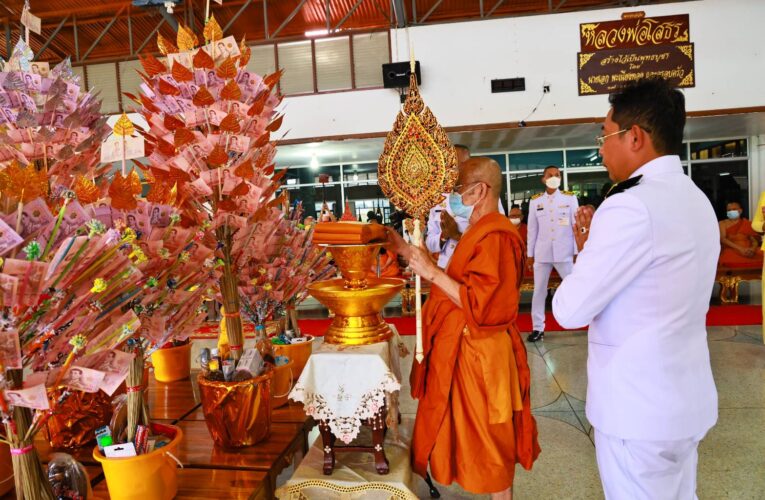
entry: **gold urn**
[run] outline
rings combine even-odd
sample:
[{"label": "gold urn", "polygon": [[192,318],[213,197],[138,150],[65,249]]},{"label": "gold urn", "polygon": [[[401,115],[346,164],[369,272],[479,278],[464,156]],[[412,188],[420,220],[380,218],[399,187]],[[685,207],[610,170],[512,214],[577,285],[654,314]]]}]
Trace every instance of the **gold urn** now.
[{"label": "gold urn", "polygon": [[332,311],[335,315],[329,328],[324,337],[325,342],[334,344],[363,345],[386,341],[392,337],[392,331],[382,318],[381,312],[383,308],[405,285],[405,280],[394,278],[372,278],[366,277],[376,264],[382,243],[360,245],[326,245],[343,277],[314,283],[308,287],[309,293]]}]

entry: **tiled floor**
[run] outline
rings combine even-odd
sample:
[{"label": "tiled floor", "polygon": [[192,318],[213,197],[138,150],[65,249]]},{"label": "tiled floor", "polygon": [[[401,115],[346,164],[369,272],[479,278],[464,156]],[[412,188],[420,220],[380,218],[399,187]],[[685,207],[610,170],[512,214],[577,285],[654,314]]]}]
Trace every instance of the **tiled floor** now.
[{"label": "tiled floor", "polygon": [[[542,454],[530,473],[517,467],[514,495],[515,500],[538,499],[598,499],[603,497],[595,459],[591,427],[585,417],[587,337],[585,332],[547,332],[544,342],[527,345],[532,375],[532,407],[537,420]],[[703,499],[765,499],[765,372],[765,349],[760,326],[714,327],[709,329],[709,346],[719,397],[719,420],[701,444],[698,477],[698,498]],[[467,493],[455,486],[438,486],[444,499],[485,498]],[[416,402],[409,397],[409,386],[402,387],[401,402],[402,414],[416,413]],[[425,482],[419,481],[416,492],[420,498],[429,498]],[[411,358],[402,362],[404,381],[408,380]],[[404,341],[413,349],[413,337],[404,337]]]}]

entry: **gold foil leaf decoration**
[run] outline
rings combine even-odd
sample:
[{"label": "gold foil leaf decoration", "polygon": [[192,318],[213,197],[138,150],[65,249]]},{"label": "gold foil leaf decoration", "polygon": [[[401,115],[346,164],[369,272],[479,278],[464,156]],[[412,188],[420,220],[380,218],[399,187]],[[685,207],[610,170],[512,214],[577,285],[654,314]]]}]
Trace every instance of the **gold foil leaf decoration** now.
[{"label": "gold foil leaf decoration", "polygon": [[278,130],[281,126],[284,118],[283,114],[277,118],[270,123],[266,128],[267,131],[274,132]]},{"label": "gold foil leaf decoration", "polygon": [[249,193],[250,188],[249,187],[246,183],[242,182],[235,187],[231,193],[231,196],[234,197],[243,196]]},{"label": "gold foil leaf decoration", "polygon": [[214,61],[212,57],[204,50],[200,50],[193,56],[193,67],[201,69],[214,69]]},{"label": "gold foil leaf decoration", "polygon": [[158,33],[157,44],[159,50],[161,54],[166,55],[173,53],[178,53],[178,48],[174,45],[167,39],[160,34],[162,33]]},{"label": "gold foil leaf decoration", "polygon": [[237,69],[233,59],[231,57],[227,57],[216,70],[216,75],[220,78],[225,80],[235,78],[237,74]]},{"label": "gold foil leaf decoration", "polygon": [[165,115],[163,122],[165,128],[171,131],[175,131],[179,128],[185,127],[185,123],[172,115]]},{"label": "gold foil leaf decoration", "polygon": [[140,178],[135,170],[130,170],[132,171],[124,178],[120,172],[116,172],[108,191],[111,198],[111,203],[113,208],[121,210],[134,210],[137,206],[136,196],[140,194],[142,190]]},{"label": "gold foil leaf decoration", "polygon": [[185,145],[195,141],[195,136],[191,131],[184,127],[176,129],[174,136],[174,144],[177,149]]},{"label": "gold foil leaf decoration", "polygon": [[225,85],[222,89],[220,93],[220,98],[228,100],[240,100],[242,93],[240,87],[234,79],[230,79]]},{"label": "gold foil leaf decoration", "polygon": [[238,206],[234,200],[230,199],[226,199],[219,202],[217,206],[218,210],[224,211],[228,211],[232,212],[237,210]]},{"label": "gold foil leaf decoration", "polygon": [[219,129],[223,132],[234,133],[238,133],[241,129],[238,117],[235,113],[230,113],[220,122]]},{"label": "gold foil leaf decoration", "polygon": [[223,32],[219,24],[212,14],[207,21],[203,30],[203,34],[205,39],[208,43],[214,42],[223,38]]},{"label": "gold foil leaf decoration", "polygon": [[161,94],[165,95],[176,96],[180,95],[180,89],[166,80],[160,77],[158,87]]},{"label": "gold foil leaf decoration", "polygon": [[281,69],[276,72],[268,75],[264,78],[263,82],[269,89],[273,89],[273,88],[280,79],[283,74],[284,69]]},{"label": "gold foil leaf decoration", "polygon": [[135,131],[134,125],[125,112],[120,117],[115,124],[113,128],[113,133],[117,136],[124,137],[131,136]]},{"label": "gold foil leaf decoration", "polygon": [[73,189],[81,205],[85,205],[93,203],[99,199],[100,191],[93,181],[83,176],[77,176],[75,179],[74,187]]},{"label": "gold foil leaf decoration", "polygon": [[192,103],[196,106],[209,106],[215,103],[215,100],[213,96],[209,91],[206,86],[201,86],[197,92],[192,99]]},{"label": "gold foil leaf decoration", "polygon": [[172,71],[172,75],[175,80],[179,82],[186,82],[194,80],[194,76],[190,69],[185,66],[177,60],[173,62]]},{"label": "gold foil leaf decoration", "polygon": [[39,171],[32,165],[22,167],[15,159],[10,165],[0,172],[0,185],[4,196],[11,198],[20,198],[25,203],[32,200],[46,195],[48,191],[48,181],[46,173],[43,169]]},{"label": "gold foil leaf decoration", "polygon": [[255,148],[259,148],[265,146],[270,140],[270,132],[266,132],[258,138],[255,142],[252,147]]},{"label": "gold foil leaf decoration", "polygon": [[153,203],[168,204],[172,193],[172,187],[168,183],[164,182],[155,182],[152,186],[146,198],[149,202]]},{"label": "gold foil leaf decoration", "polygon": [[423,220],[431,208],[443,200],[443,193],[451,191],[458,174],[455,149],[429,109],[425,106],[418,89],[415,75],[411,73],[409,91],[406,101],[386,139],[383,152],[378,163],[378,182],[383,192],[396,206],[401,208],[415,218]]},{"label": "gold foil leaf decoration", "polygon": [[243,162],[235,168],[234,173],[237,176],[244,179],[251,179],[255,172],[253,168],[250,160],[248,160]]},{"label": "gold foil leaf decoration", "polygon": [[150,54],[140,59],[140,61],[144,69],[147,73],[149,77],[153,77],[159,74],[166,72],[167,70],[166,66],[160,61],[153,56]]},{"label": "gold foil leaf decoration", "polygon": [[192,51],[199,43],[197,36],[193,32],[190,28],[179,24],[177,34],[177,45],[180,51],[184,52],[188,51]]},{"label": "gold foil leaf decoration", "polygon": [[228,160],[228,155],[223,147],[217,144],[210,153],[207,159],[208,163],[215,166],[219,166],[225,164]]},{"label": "gold foil leaf decoration", "polygon": [[247,113],[249,116],[253,116],[258,115],[263,111],[266,102],[269,96],[269,92],[265,91],[261,91],[257,96],[254,101],[252,105],[249,109]]},{"label": "gold foil leaf decoration", "polygon": [[244,38],[240,45],[240,53],[239,66],[242,68],[246,66],[249,61],[251,57],[251,48],[244,43]]},{"label": "gold foil leaf decoration", "polygon": [[175,153],[175,149],[174,145],[167,141],[161,138],[157,138],[157,147],[161,153],[167,156],[173,156]]}]

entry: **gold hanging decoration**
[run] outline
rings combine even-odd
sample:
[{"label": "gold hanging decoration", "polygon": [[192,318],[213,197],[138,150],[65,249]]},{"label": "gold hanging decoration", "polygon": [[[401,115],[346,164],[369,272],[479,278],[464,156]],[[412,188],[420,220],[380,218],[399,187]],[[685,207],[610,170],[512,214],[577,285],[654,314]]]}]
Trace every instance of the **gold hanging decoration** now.
[{"label": "gold hanging decoration", "polygon": [[430,209],[443,200],[443,193],[451,191],[458,174],[456,153],[447,135],[421,97],[417,85],[416,78],[412,70],[408,95],[403,110],[399,112],[392,131],[387,136],[383,151],[378,163],[378,178],[381,189],[391,202],[416,219],[424,220]]}]

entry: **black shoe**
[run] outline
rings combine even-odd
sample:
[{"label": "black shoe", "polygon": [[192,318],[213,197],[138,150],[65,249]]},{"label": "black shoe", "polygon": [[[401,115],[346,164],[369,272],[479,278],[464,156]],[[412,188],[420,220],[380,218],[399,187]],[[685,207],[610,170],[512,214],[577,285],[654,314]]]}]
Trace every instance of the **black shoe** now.
[{"label": "black shoe", "polygon": [[535,330],[530,334],[528,335],[527,340],[529,342],[535,342],[539,340],[543,340],[544,338],[544,332]]}]

